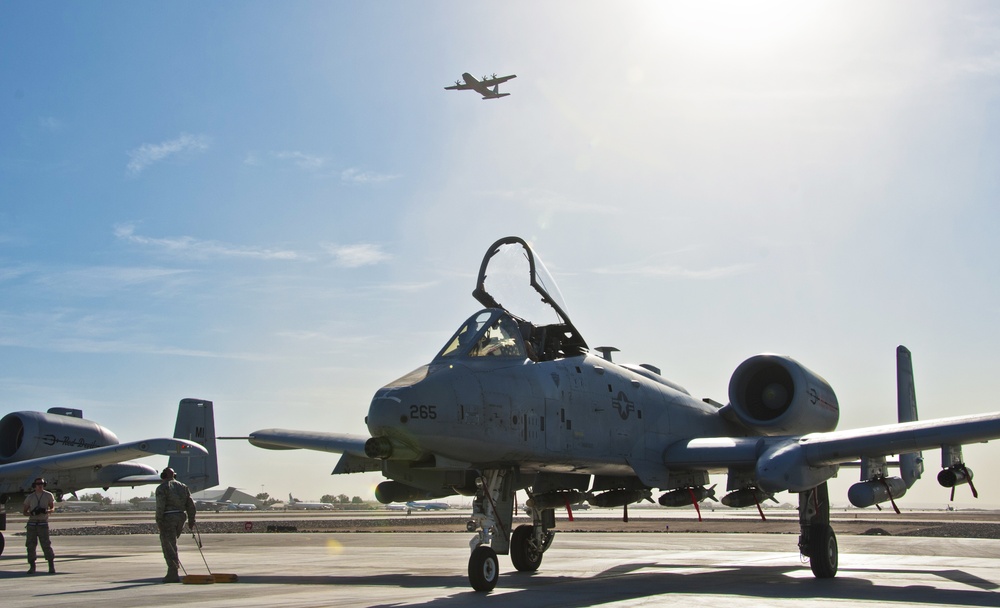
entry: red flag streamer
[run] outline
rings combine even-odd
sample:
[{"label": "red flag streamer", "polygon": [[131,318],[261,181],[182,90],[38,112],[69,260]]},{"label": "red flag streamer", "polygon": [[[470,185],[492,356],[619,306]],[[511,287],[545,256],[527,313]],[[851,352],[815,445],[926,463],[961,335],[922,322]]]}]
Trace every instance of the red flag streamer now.
[{"label": "red flag streamer", "polygon": [[699,505],[693,490],[693,488],[688,488],[690,497],[694,506],[695,507],[699,522],[703,522],[702,518]]},{"label": "red flag streamer", "polygon": [[974,498],[978,498],[978,493],[972,481],[972,475],[970,471],[962,464],[961,468],[965,474],[968,480],[972,494]]},{"label": "red flag streamer", "polygon": [[574,521],[573,513],[568,498],[567,498],[565,502],[565,506],[568,514],[568,518],[570,522]]},{"label": "red flag streamer", "polygon": [[880,477],[879,479],[886,490],[891,504],[896,514],[901,514],[900,510],[894,501],[891,491],[888,484],[885,479]]}]

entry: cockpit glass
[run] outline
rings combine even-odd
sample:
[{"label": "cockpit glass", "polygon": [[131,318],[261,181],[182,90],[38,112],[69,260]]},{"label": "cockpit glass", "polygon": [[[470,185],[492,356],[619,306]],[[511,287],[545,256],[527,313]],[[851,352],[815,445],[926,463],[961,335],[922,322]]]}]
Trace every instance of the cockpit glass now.
[{"label": "cockpit glass", "polygon": [[506,315],[482,310],[464,324],[441,352],[440,357],[466,356],[473,357],[514,357],[523,359],[528,355],[518,325]]},{"label": "cockpit glass", "polygon": [[489,321],[493,314],[488,311],[482,311],[471,318],[463,325],[441,352],[440,356],[445,357],[455,355],[465,350],[467,346],[474,341],[480,329]]}]

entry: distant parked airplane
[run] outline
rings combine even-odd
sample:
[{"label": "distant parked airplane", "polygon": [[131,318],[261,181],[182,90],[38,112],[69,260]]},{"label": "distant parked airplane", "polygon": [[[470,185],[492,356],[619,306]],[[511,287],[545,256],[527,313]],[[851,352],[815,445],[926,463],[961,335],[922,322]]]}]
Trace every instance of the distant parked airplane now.
[{"label": "distant parked airplane", "polygon": [[450,505],[444,502],[414,501],[406,502],[406,506],[411,509],[427,511],[436,510],[445,510],[449,509]]},{"label": "distant parked airplane", "polygon": [[289,499],[286,508],[293,510],[330,510],[334,507],[329,503],[317,502],[304,502],[294,498],[290,492],[289,495]]},{"label": "distant parked airplane", "polygon": [[230,499],[235,492],[237,488],[229,486],[218,500],[195,500],[195,505],[198,510],[213,510],[218,513],[222,508],[227,508],[232,504]]},{"label": "distant parked airplane", "polygon": [[491,77],[484,76],[482,80],[478,80],[468,72],[462,74],[463,83],[457,79],[454,86],[445,87],[445,90],[473,90],[482,95],[482,99],[495,99],[510,95],[509,93],[499,93],[499,84],[503,83],[516,77],[516,75],[511,75],[499,77],[494,73]]}]

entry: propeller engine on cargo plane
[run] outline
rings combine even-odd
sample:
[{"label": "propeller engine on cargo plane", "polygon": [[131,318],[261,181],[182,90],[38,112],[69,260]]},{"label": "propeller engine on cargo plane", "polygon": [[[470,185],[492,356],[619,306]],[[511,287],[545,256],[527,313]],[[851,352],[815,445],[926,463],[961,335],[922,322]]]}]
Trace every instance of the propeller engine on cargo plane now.
[{"label": "propeller engine on cargo plane", "polygon": [[[722,504],[737,507],[756,505],[782,491],[798,493],[800,528],[798,546],[818,578],[833,578],[838,568],[837,540],[829,521],[828,481],[844,465],[861,467],[861,481],[850,491],[854,504],[871,505],[898,497],[920,477],[924,466],[921,450],[942,449],[942,485],[953,488],[973,479],[961,454],[961,445],[1000,437],[1000,413],[918,421],[910,353],[904,346],[897,349],[898,424],[837,431],[840,406],[830,383],[792,358],[772,354],[754,355],[736,367],[729,384],[728,404],[693,398],[683,387],[662,377],[656,366],[613,363],[609,346],[594,354],[569,318],[556,285],[531,247],[517,236],[493,242],[482,261],[473,295],[485,308],[468,318],[428,363],[377,390],[365,418],[370,437],[313,431],[266,429],[249,434],[251,444],[268,449],[300,448],[343,453],[334,474],[377,470],[390,480],[378,486],[380,501],[438,497],[459,494],[475,496],[469,530],[475,532],[468,569],[470,583],[478,592],[494,589],[500,569],[497,554],[509,554],[517,571],[536,571],[556,532],[555,509],[583,502],[626,507],[660,490],[659,504],[677,507],[716,498],[709,473],[726,472],[729,484]],[[526,489],[532,523],[512,528],[516,490]],[[886,456],[898,453],[900,477],[889,477]]]}]

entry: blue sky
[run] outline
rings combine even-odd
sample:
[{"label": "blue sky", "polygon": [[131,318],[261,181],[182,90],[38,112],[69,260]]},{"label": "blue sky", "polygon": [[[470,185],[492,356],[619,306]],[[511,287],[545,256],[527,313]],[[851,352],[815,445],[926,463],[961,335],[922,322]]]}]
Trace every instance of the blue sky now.
[{"label": "blue sky", "polygon": [[[1000,8],[988,2],[591,3],[335,2],[3,2],[0,23],[0,399],[6,411],[76,406],[126,440],[169,434],[179,398],[213,399],[220,433],[233,435],[273,426],[363,433],[368,403],[376,388],[426,362],[478,304],[470,296],[481,255],[493,240],[512,233],[531,240],[558,281],[574,321],[590,344],[620,347],[619,360],[653,363],[696,395],[725,401],[729,376],[740,362],[758,352],[788,353],[828,379],[842,405],[841,429],[892,422],[895,402],[894,348],[905,343],[914,353],[918,401],[923,418],[998,410],[990,384],[1000,366],[998,214],[1000,210]],[[330,478],[336,457],[313,453],[272,453],[228,443],[221,450],[223,484],[314,500],[327,493],[369,495],[377,477]],[[965,448],[984,498],[974,502],[961,490],[959,505],[1000,504],[1000,478],[988,470],[1000,451],[992,444]],[[442,90],[464,72],[517,74],[502,100],[481,101],[474,93]],[[943,505],[948,494],[934,483],[936,451],[911,501]],[[842,500],[856,473],[845,470],[836,484]]]}]

